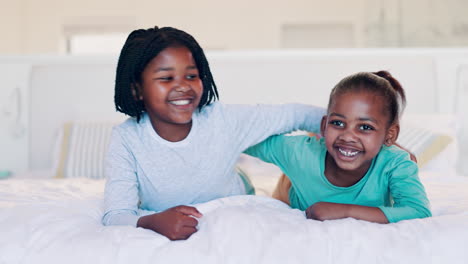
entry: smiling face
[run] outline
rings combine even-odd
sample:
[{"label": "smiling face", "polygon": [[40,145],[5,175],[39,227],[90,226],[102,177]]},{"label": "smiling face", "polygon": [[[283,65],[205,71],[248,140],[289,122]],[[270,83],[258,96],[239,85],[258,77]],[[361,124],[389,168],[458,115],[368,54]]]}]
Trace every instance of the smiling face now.
[{"label": "smiling face", "polygon": [[181,46],[176,47],[169,47],[163,50],[154,58],[148,63],[141,75],[141,83],[138,87],[140,99],[144,102],[145,108],[151,120],[152,125],[161,137],[171,141],[177,141],[186,137],[191,127],[192,114],[198,107],[203,90],[203,86],[194,60],[192,54],[188,48]]},{"label": "smiling face", "polygon": [[344,170],[348,174],[364,176],[371,164],[373,158],[377,155],[381,148],[382,144],[392,145],[398,133],[396,124],[389,125],[389,115],[385,110],[386,103],[385,97],[366,91],[359,92],[347,92],[334,95],[333,100],[328,109],[328,115],[323,118],[322,123],[322,134],[324,135],[329,158],[333,158],[336,170]]}]

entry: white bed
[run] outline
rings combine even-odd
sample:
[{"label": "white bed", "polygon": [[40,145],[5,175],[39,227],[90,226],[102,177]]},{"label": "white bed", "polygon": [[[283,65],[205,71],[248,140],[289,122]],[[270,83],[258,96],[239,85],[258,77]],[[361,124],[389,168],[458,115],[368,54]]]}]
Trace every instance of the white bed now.
[{"label": "white bed", "polygon": [[[341,77],[356,71],[387,69],[396,75],[407,89],[409,113],[403,117],[401,143],[417,154],[421,168],[420,177],[426,188],[434,217],[384,225],[349,219],[325,221],[306,220],[303,212],[292,209],[268,196],[281,172],[276,167],[245,156],[240,157],[239,165],[253,180],[258,196],[235,196],[196,205],[204,215],[199,222],[199,231],[187,240],[172,242],[153,231],[124,226],[105,227],[101,224],[104,181],[102,173],[102,159],[109,132],[115,118],[111,101],[114,59],[101,59],[98,64],[83,57],[75,62],[73,58],[20,60],[31,64],[30,91],[31,96],[29,128],[29,168],[33,170],[0,181],[0,264],[21,263],[313,263],[468,263],[468,177],[461,174],[457,168],[467,163],[459,157],[467,151],[465,131],[468,122],[456,117],[466,114],[466,104],[460,100],[463,89],[456,87],[459,60],[468,61],[468,50],[462,50],[461,54],[451,52],[379,51],[363,51],[308,52],[212,53],[209,57],[223,100],[229,103],[264,103],[299,102],[325,105],[330,89]],[[42,102],[52,95],[62,100]],[[56,141],[56,150],[53,154],[52,145]],[[88,119],[97,115],[100,121]],[[69,90],[62,88],[66,80]],[[106,89],[96,90],[95,84]]]},{"label": "white bed", "polygon": [[198,209],[204,214],[199,223],[199,231],[186,241],[171,242],[167,238],[148,230],[120,226],[104,227],[101,223],[104,180],[94,180],[85,178],[49,180],[13,179],[0,183],[0,263],[298,263],[468,263],[468,250],[468,178],[426,173],[421,176],[428,193],[434,216],[430,218],[405,221],[384,225],[349,219],[322,222],[306,219],[302,211],[291,209],[283,203],[265,196],[234,196],[198,205]]}]

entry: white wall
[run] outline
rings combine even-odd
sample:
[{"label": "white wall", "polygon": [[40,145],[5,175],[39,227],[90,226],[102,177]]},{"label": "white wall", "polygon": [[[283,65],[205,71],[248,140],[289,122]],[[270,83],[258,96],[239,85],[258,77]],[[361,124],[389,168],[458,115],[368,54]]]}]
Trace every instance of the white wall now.
[{"label": "white wall", "polygon": [[25,30],[23,30],[23,17],[22,0],[14,1],[16,0],[0,0],[0,27],[1,37],[2,41],[0,41],[0,53],[6,54],[11,53],[21,53],[25,51],[23,45],[23,36],[27,34]]},{"label": "white wall", "polygon": [[[408,101],[407,114],[441,114],[466,113],[465,109],[461,110],[453,108],[457,90],[457,66],[468,61],[468,49],[453,50],[437,49],[424,50],[418,49],[356,50],[342,50],[290,51],[224,51],[208,52],[207,56],[220,93],[220,100],[226,103],[284,103],[295,102],[326,106],[331,88],[343,77],[358,71],[374,71],[380,69],[388,70],[397,77],[405,88]],[[29,80],[29,101],[28,110],[29,160],[29,169],[49,169],[53,163],[52,152],[59,128],[66,122],[81,120],[122,120],[125,116],[115,111],[113,100],[116,60],[115,56],[32,56],[0,57],[0,63],[7,64],[20,63],[32,65],[30,78],[18,77],[19,81]],[[4,132],[12,131],[10,126]]]},{"label": "white wall", "polygon": [[[170,1],[141,0],[0,0],[0,30],[2,37],[0,44],[0,54],[24,54],[65,52],[65,35],[80,28],[99,27],[103,30],[115,30],[119,28],[128,33],[131,29],[151,27],[155,25],[179,27],[194,35],[206,49],[247,49],[280,48],[283,24],[301,24],[340,23],[351,24],[354,36],[351,46],[355,47],[376,46],[450,46],[468,46],[468,19],[463,10],[468,10],[468,2],[459,0],[434,1],[430,0],[414,0],[410,1],[396,0],[379,1],[369,0],[239,0],[235,1],[205,0],[192,1],[188,0]],[[317,43],[327,35],[317,36]]]},{"label": "white wall", "polygon": [[[317,1],[297,0],[286,1],[274,0],[249,0],[227,1],[205,0],[192,1],[118,0],[103,0],[99,1],[83,0],[78,1],[74,0],[0,0],[0,20],[1,30],[15,36],[0,46],[0,53],[12,52],[17,53],[53,53],[59,51],[64,27],[75,24],[104,23],[114,24],[123,19],[133,28],[146,28],[155,25],[168,25],[181,28],[193,34],[205,47],[216,49],[249,48],[277,48],[279,44],[280,24],[288,22],[304,22],[339,19],[353,22],[358,21],[362,14],[348,11],[357,5],[361,5],[362,0],[351,2],[344,0]],[[20,32],[18,37],[15,32]],[[8,17],[14,17],[13,21]]]}]

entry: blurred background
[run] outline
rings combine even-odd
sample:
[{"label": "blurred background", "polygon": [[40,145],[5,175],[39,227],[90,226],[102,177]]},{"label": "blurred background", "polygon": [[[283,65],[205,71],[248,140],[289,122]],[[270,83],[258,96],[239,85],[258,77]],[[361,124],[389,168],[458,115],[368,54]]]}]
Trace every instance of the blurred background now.
[{"label": "blurred background", "polygon": [[209,0],[188,1],[124,0],[0,0],[0,30],[2,37],[0,44],[0,54],[53,54],[118,53],[126,37],[131,30],[138,28],[147,28],[155,25],[176,27],[191,33],[206,50],[267,49],[327,48],[404,47],[459,47],[468,46],[468,0],[413,0],[409,1],[395,0],[288,0],[243,0],[231,1]]},{"label": "blurred background", "polygon": [[468,0],[326,0],[238,0],[234,1],[214,0],[181,1],[133,0],[0,0],[0,177],[33,170],[53,170],[65,159],[60,136],[66,124],[80,120],[125,118],[114,110],[113,96],[115,67],[119,52],[128,34],[135,29],[168,26],[179,28],[193,35],[206,51],[224,102],[231,103],[268,103],[301,102],[325,106],[330,88],[341,78],[353,72],[365,70],[387,69],[396,74],[408,91],[409,105],[406,112],[449,115],[451,119],[443,117],[444,125],[431,116],[425,127],[449,128],[456,132],[460,146],[456,157],[439,159],[459,162],[468,176],[468,107]]}]

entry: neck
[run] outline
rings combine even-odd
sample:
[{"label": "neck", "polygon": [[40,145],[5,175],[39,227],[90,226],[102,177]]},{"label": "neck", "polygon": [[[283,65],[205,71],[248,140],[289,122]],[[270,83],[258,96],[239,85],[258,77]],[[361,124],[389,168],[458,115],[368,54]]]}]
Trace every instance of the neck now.
[{"label": "neck", "polygon": [[177,142],[181,141],[187,137],[192,127],[192,121],[186,124],[167,124],[159,122],[160,123],[156,124],[152,121],[151,123],[153,128],[158,135],[162,138],[168,141],[173,142]]},{"label": "neck", "polygon": [[355,184],[364,177],[370,167],[371,163],[365,164],[358,168],[354,170],[345,170],[341,168],[337,165],[335,161],[327,152],[325,162],[325,169],[324,173],[329,182],[336,186],[343,187],[349,187]]}]

